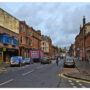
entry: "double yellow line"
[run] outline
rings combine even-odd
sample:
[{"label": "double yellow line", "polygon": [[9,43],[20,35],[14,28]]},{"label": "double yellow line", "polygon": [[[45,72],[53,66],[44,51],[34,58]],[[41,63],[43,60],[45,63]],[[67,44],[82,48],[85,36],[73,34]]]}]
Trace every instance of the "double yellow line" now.
[{"label": "double yellow line", "polygon": [[66,78],[76,81],[87,83],[90,83],[90,81],[89,81],[78,79],[73,78],[66,76],[62,73],[63,74],[57,74],[61,77]]}]

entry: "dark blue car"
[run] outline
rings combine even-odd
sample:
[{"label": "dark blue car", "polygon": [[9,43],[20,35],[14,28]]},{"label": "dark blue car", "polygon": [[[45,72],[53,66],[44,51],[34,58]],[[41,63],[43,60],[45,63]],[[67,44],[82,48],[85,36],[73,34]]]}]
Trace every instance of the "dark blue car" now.
[{"label": "dark blue car", "polygon": [[30,58],[24,58],[25,64],[29,64],[33,63],[33,60]]}]

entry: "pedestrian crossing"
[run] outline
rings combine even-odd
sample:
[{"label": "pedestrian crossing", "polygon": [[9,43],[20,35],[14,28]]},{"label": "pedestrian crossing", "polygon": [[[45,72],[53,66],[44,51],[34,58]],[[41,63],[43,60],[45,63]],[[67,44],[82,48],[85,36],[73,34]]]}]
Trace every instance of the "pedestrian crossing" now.
[{"label": "pedestrian crossing", "polygon": [[87,85],[87,86],[83,83],[82,83],[77,80],[78,81],[68,80],[69,84],[70,84],[71,88],[90,88],[90,85]]}]

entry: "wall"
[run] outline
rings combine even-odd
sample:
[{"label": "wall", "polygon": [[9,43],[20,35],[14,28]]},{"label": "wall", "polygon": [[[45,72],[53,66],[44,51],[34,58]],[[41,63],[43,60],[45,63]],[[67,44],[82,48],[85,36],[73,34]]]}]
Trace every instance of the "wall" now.
[{"label": "wall", "polygon": [[19,33],[19,21],[15,18],[0,8],[0,26],[1,26],[10,30],[16,33]]}]

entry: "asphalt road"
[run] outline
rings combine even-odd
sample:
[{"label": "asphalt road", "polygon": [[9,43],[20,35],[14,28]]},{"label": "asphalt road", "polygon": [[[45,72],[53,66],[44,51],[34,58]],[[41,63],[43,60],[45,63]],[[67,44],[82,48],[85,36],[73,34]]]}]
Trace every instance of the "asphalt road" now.
[{"label": "asphalt road", "polygon": [[19,67],[8,67],[6,72],[4,72],[0,73],[0,87],[3,88],[81,88],[90,87],[90,84],[78,82],[79,81],[74,81],[67,78],[60,77],[58,74],[63,73],[64,68],[63,65],[63,60],[59,60],[59,64],[57,67],[55,60],[53,60],[51,64],[44,64],[36,63],[29,65],[27,65]]}]

